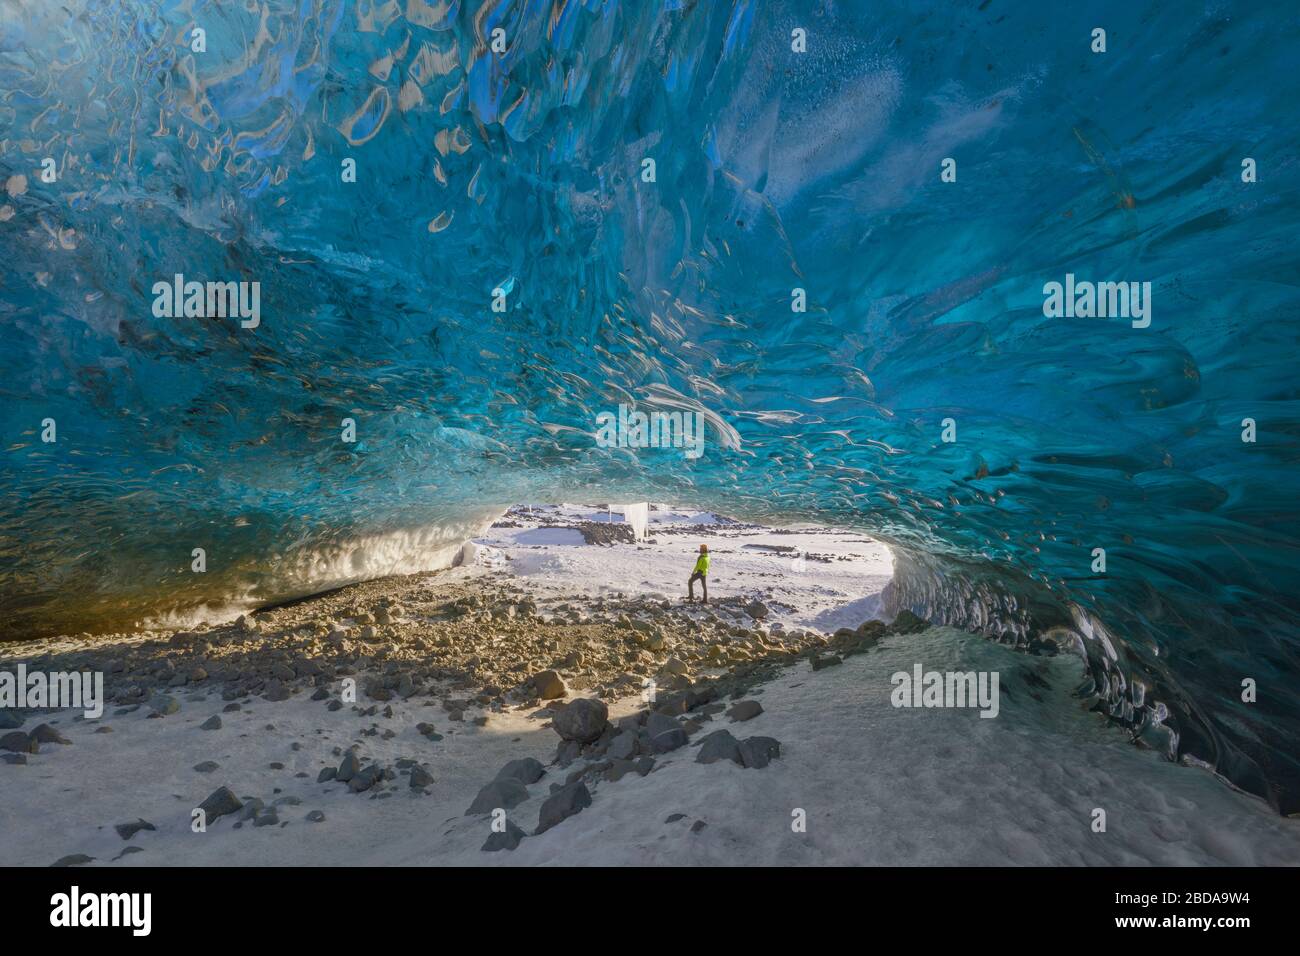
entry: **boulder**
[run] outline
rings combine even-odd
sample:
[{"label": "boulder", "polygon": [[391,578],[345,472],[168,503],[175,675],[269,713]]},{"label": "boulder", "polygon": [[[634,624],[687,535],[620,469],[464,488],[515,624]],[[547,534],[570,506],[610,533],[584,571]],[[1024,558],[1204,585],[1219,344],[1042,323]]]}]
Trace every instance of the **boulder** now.
[{"label": "boulder", "polygon": [[578,781],[563,787],[550,796],[542,805],[535,835],[538,835],[555,826],[564,820],[592,804],[591,794],[583,782]]},{"label": "boulder", "polygon": [[755,700],[742,700],[733,705],[727,712],[727,716],[734,722],[747,721],[764,712],[760,703]]},{"label": "boulder", "polygon": [[534,758],[529,757],[510,761],[496,775],[496,780],[509,779],[514,780],[524,785],[529,785],[535,783],[546,773],[542,764]]},{"label": "boulder", "polygon": [[497,779],[481,788],[464,815],[482,815],[489,814],[496,809],[510,809],[527,800],[528,794],[526,787],[516,779]]},{"label": "boulder", "polygon": [[576,740],[583,743],[588,743],[597,739],[608,725],[608,706],[601,701],[589,698],[580,698],[571,702],[553,718],[552,727],[566,740]]},{"label": "boulder", "polygon": [[551,670],[545,670],[535,675],[531,680],[534,690],[541,699],[546,700],[558,699],[567,696],[568,689],[558,672]]},{"label": "boulder", "polygon": [[742,765],[742,760],[738,742],[728,730],[719,730],[707,735],[701,742],[696,761],[700,763],[711,763],[723,760],[730,760],[738,765]]},{"label": "boulder", "polygon": [[504,850],[514,850],[526,835],[523,830],[507,819],[504,831],[491,833],[481,848],[481,852],[494,852]]},{"label": "boulder", "polygon": [[739,749],[742,765],[747,768],[761,768],[767,766],[771,760],[780,756],[780,743],[772,737],[754,736],[740,742]]}]

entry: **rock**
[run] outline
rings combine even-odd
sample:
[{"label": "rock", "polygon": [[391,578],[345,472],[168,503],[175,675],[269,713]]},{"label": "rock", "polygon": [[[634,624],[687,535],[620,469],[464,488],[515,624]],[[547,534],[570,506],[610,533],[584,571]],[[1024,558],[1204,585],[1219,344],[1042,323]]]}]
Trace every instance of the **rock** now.
[{"label": "rock", "polygon": [[272,702],[279,702],[288,700],[291,695],[289,689],[278,678],[273,678],[267,681],[262,694],[263,699]]},{"label": "rock", "polygon": [[925,630],[930,626],[928,622],[920,618],[908,609],[902,609],[887,627],[888,634],[912,634]]},{"label": "rock", "polygon": [[607,756],[615,760],[629,760],[636,755],[638,748],[638,739],[635,733],[625,731],[615,735],[606,751]]},{"label": "rock", "polygon": [[651,747],[655,753],[666,753],[686,745],[689,739],[684,729],[677,727],[651,737]]},{"label": "rock", "polygon": [[824,657],[814,656],[811,660],[812,671],[817,671],[825,668],[842,664],[842,659],[836,655],[829,655]]},{"label": "rock", "polygon": [[553,718],[553,727],[565,740],[576,740],[586,744],[596,740],[608,725],[608,706],[601,701],[589,698],[580,698],[572,701]]},{"label": "rock", "polygon": [[356,773],[347,781],[349,789],[356,794],[368,790],[384,777],[384,768],[375,762],[363,768]]},{"label": "rock", "polygon": [[742,765],[741,755],[738,742],[728,730],[719,730],[707,735],[701,742],[696,758],[696,762],[708,764],[722,760],[730,760],[738,765]]},{"label": "rock", "polygon": [[25,753],[11,753],[0,754],[0,760],[9,765],[27,765],[28,761]]},{"label": "rock", "polygon": [[703,820],[697,820],[692,825],[690,829],[691,833],[695,834],[700,832],[708,826]]},{"label": "rock", "polygon": [[686,815],[682,813],[672,813],[664,820],[665,824],[670,824],[678,821],[684,819]]},{"label": "rock", "polygon": [[663,669],[666,673],[681,676],[687,674],[689,670],[688,666],[679,658],[675,656],[670,656],[664,664]]},{"label": "rock", "polygon": [[324,767],[318,774],[316,783],[325,783],[336,779],[338,768],[332,767]]},{"label": "rock", "polygon": [[156,831],[156,826],[141,818],[134,822],[124,823],[115,825],[115,829],[118,834],[124,841],[129,840],[137,833],[143,830],[152,831]]},{"label": "rock", "polygon": [[349,751],[343,759],[335,774],[335,779],[341,782],[347,782],[351,780],[360,769],[361,765],[360,761],[355,751]]},{"label": "rock", "polygon": [[6,734],[0,738],[0,749],[20,753],[29,753],[34,754],[39,752],[39,742],[35,737],[19,731]]},{"label": "rock", "polygon": [[731,718],[733,722],[747,721],[764,712],[760,703],[755,700],[742,700],[733,705],[727,712],[727,716]]},{"label": "rock", "polygon": [[574,740],[562,740],[558,746],[555,758],[553,762],[562,767],[566,767],[579,757],[581,753],[583,745],[578,741]]},{"label": "rock", "polygon": [[238,712],[242,710],[242,705],[238,702],[233,702],[226,704],[223,708],[223,713],[227,713]]},{"label": "rock", "polygon": [[43,744],[69,744],[73,741],[70,740],[52,727],[47,723],[38,723],[36,726],[31,728],[31,735]]},{"label": "rock", "polygon": [[560,676],[555,670],[546,670],[535,675],[532,679],[532,686],[539,697],[544,700],[558,699],[567,696],[569,690]]},{"label": "rock", "polygon": [[206,721],[200,725],[200,729],[209,731],[222,729],[223,724],[219,715],[213,715]]},{"label": "rock", "polygon": [[155,695],[150,699],[149,706],[153,712],[165,716],[177,713],[180,709],[180,704],[175,697],[164,695]]},{"label": "rock", "polygon": [[193,766],[193,768],[196,772],[205,773],[209,773],[219,769],[219,764],[213,761],[204,761]]},{"label": "rock", "polygon": [[308,813],[305,818],[306,821],[315,823],[324,822],[326,818],[322,810],[313,810]]},{"label": "rock", "polygon": [[590,806],[592,801],[591,795],[585,784],[579,781],[565,786],[550,796],[542,805],[535,835],[543,833],[584,808]]},{"label": "rock", "polygon": [[62,857],[50,865],[52,867],[67,867],[84,865],[94,861],[96,858],[81,854],[74,854]]},{"label": "rock", "polygon": [[495,780],[483,787],[476,796],[469,808],[465,811],[465,815],[479,815],[488,814],[497,809],[510,809],[529,799],[526,787],[517,780],[507,778]]},{"label": "rock", "polygon": [[647,734],[652,738],[660,734],[681,728],[680,722],[664,713],[654,712],[647,715],[645,725]]},{"label": "rock", "polygon": [[273,807],[266,807],[257,811],[253,818],[254,827],[257,828],[268,826],[279,825],[279,820],[277,810]]},{"label": "rock", "polygon": [[530,785],[537,782],[546,772],[542,764],[536,759],[530,757],[510,761],[496,775],[496,780],[512,779],[524,785]]},{"label": "rock", "polygon": [[766,767],[771,760],[780,756],[780,743],[772,737],[754,736],[740,742],[739,749],[742,765],[747,768],[759,768]]},{"label": "rock", "polygon": [[209,795],[198,807],[205,812],[207,822],[210,823],[222,816],[234,813],[244,806],[243,802],[226,786],[222,786]]},{"label": "rock", "polygon": [[16,729],[22,726],[24,719],[10,709],[0,709],[0,730]]},{"label": "rock", "polygon": [[768,607],[760,601],[755,600],[746,605],[745,612],[749,617],[755,620],[764,620],[768,615]]},{"label": "rock", "polygon": [[505,831],[491,833],[480,849],[484,852],[494,852],[502,850],[514,850],[526,835],[523,830],[507,819]]},{"label": "rock", "polygon": [[422,789],[433,784],[434,779],[431,773],[423,767],[417,765],[411,769],[409,784],[411,789]]}]

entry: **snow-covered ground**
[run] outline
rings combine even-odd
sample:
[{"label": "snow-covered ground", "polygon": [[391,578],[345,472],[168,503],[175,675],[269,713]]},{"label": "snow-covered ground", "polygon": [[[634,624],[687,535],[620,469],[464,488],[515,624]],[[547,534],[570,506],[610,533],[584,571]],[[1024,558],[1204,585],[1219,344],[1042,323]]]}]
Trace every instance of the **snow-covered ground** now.
[{"label": "snow-covered ground", "polygon": [[[856,532],[827,528],[775,529],[720,522],[713,513],[677,510],[657,504],[649,515],[649,540],[656,542],[614,547],[587,547],[581,534],[565,527],[537,526],[514,509],[509,518],[525,527],[494,527],[475,541],[484,548],[479,560],[492,567],[507,568],[543,597],[580,591],[593,595],[624,593],[674,600],[683,599],[700,544],[708,545],[711,556],[709,587],[712,601],[736,594],[763,599],[774,622],[830,633],[881,616],[880,594],[894,572],[889,548]],[[572,504],[532,507],[536,522],[623,522],[620,513]]]},{"label": "snow-covered ground", "polygon": [[[94,721],[47,717],[73,744],[44,746],[25,766],[0,765],[0,863],[43,866],[69,854],[84,854],[107,866],[129,845],[144,850],[111,865],[933,864],[1300,864],[1300,821],[1284,819],[1201,770],[1174,765],[1136,747],[1069,696],[1082,666],[1071,656],[1032,657],[951,629],[933,628],[920,634],[888,636],[870,650],[815,672],[805,659],[746,693],[764,712],[740,723],[719,712],[704,718],[690,745],[658,756],[652,772],[593,783],[593,804],[512,851],[482,852],[491,818],[464,815],[475,795],[509,761],[531,756],[549,766],[559,739],[538,710],[522,708],[448,727],[429,699],[392,700],[393,717],[360,720],[346,708],[332,712],[302,695],[275,704],[255,697],[213,732],[198,726],[224,709],[220,695],[196,689],[183,696],[180,713],[150,720],[147,709]],[[810,530],[789,534],[719,524],[707,516],[652,512],[651,544],[587,545],[573,532],[546,525],[591,513],[568,507],[482,536],[474,565],[446,572],[460,582],[507,569],[544,601],[580,593],[645,592],[678,599],[701,540],[714,552],[714,596],[764,594],[785,625],[830,631],[870,618],[889,572],[888,551],[851,533]],[[974,709],[893,707],[891,676],[919,664],[926,670],[998,672],[1001,692],[998,717],[983,720]],[[355,794],[336,783],[316,783],[317,773],[356,741],[375,760],[419,759],[435,778],[423,795],[403,786],[377,794]],[[192,833],[190,810],[221,784],[270,804],[281,799],[280,826],[234,828],[230,816]],[[699,739],[724,727],[740,738],[761,734],[781,741],[780,757],[761,769],[695,761]],[[508,818],[530,834],[552,783],[563,782],[567,771],[552,765]],[[794,565],[756,543],[845,558]],[[124,843],[113,827],[139,817],[156,826]],[[611,720],[642,707],[635,696],[611,706]],[[443,738],[430,741],[415,725],[436,718]],[[707,526],[712,533],[668,534],[673,526]],[[1105,832],[1094,831],[1097,809],[1105,811]],[[362,737],[372,723],[394,733]],[[220,765],[207,773],[193,769],[207,760]]]}]

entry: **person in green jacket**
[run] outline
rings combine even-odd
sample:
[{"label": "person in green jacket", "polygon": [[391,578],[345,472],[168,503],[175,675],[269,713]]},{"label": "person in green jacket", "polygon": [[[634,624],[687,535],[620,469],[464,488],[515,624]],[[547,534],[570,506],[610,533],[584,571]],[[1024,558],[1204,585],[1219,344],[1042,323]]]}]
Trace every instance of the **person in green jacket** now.
[{"label": "person in green jacket", "polygon": [[703,594],[703,603],[708,604],[707,589],[707,578],[710,562],[707,544],[700,544],[699,549],[699,555],[691,575],[688,581],[688,593],[690,602],[695,602],[693,588],[695,581],[700,580]]}]

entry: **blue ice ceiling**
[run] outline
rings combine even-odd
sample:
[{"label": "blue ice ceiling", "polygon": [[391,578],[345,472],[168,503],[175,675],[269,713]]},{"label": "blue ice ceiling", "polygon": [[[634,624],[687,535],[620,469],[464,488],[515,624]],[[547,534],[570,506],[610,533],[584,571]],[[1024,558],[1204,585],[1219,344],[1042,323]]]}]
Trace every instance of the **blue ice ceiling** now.
[{"label": "blue ice ceiling", "polygon": [[[1298,809],[1300,705],[1297,701],[1297,177],[1300,29],[1286,5],[1239,3],[1088,3],[428,2],[0,2],[0,609],[5,636],[102,630],[201,604],[275,599],[450,548],[505,503],[572,496],[669,499],[755,518],[850,523],[891,541],[899,558],[893,604],[1020,642],[1078,633],[1089,653],[1095,707],[1171,757],[1207,763],[1284,811]],[[595,416],[620,406],[700,411],[711,424],[704,458],[596,446]],[[1121,318],[1044,316],[1044,288],[1076,280],[1151,283],[1149,327]],[[185,280],[260,283],[260,318],[156,316],[154,283]],[[205,549],[207,572],[191,573],[194,547]],[[342,419],[355,421],[357,442],[341,441]]]}]

